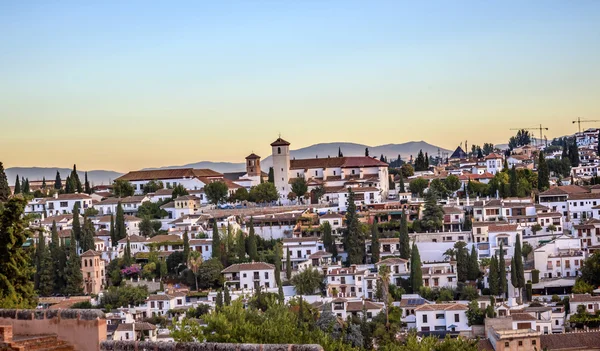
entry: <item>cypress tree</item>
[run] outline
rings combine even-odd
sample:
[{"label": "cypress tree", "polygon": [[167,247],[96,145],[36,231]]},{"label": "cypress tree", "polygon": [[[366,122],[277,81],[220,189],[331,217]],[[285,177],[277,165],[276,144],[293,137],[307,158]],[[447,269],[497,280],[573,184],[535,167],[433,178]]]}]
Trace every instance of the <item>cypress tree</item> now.
[{"label": "cypress tree", "polygon": [[39,282],[38,291],[41,296],[50,296],[54,290],[55,285],[54,276],[54,271],[55,271],[53,259],[49,249],[44,246],[41,252],[40,270],[38,273],[39,278]]},{"label": "cypress tree", "polygon": [[493,296],[498,296],[499,294],[499,287],[498,264],[498,260],[496,255],[493,255],[491,259],[489,270],[488,281],[489,281],[490,293]]},{"label": "cypress tree", "polygon": [[538,162],[538,189],[541,191],[548,189],[550,185],[549,182],[549,169],[543,153],[541,150],[539,155]]},{"label": "cypress tree", "polygon": [[74,233],[72,232],[70,241],[68,258],[65,269],[66,287],[65,285],[64,293],[70,295],[81,295],[83,292],[83,276],[81,270],[81,261],[76,248],[76,239]]},{"label": "cypress tree", "polygon": [[74,192],[73,187],[73,183],[69,176],[68,175],[65,181],[65,193],[69,194]]},{"label": "cypress tree", "polygon": [[327,252],[332,253],[332,246],[334,246],[334,239],[332,235],[332,229],[330,223],[326,220],[321,227],[322,236],[323,244],[324,247]]},{"label": "cypress tree", "polygon": [[469,280],[474,281],[478,279],[480,274],[480,272],[478,258],[477,252],[475,248],[475,245],[472,245],[471,252],[469,256],[469,272],[468,276]]},{"label": "cypress tree", "polygon": [[243,231],[239,230],[238,229],[238,233],[236,243],[236,253],[239,262],[243,262],[245,260],[246,256],[246,239],[244,234]]},{"label": "cypress tree", "polygon": [[400,257],[407,260],[410,258],[410,241],[408,233],[408,226],[407,221],[406,214],[403,210],[401,217],[399,240],[400,240]]},{"label": "cypress tree", "polygon": [[499,286],[499,294],[506,294],[506,297],[508,292],[507,289],[507,278],[503,248],[502,242],[500,245],[499,259],[498,262],[498,272],[500,285]]},{"label": "cypress tree", "polygon": [[83,192],[83,188],[77,172],[76,166],[74,163],[73,169],[71,173],[70,178],[73,182],[72,187],[72,192],[76,192],[81,193]]},{"label": "cypress tree", "polygon": [[511,283],[515,289],[518,289],[518,284],[517,275],[516,271],[517,271],[515,260],[515,259],[514,255],[511,259],[511,272],[510,270]]},{"label": "cypress tree", "polygon": [[223,295],[221,290],[219,288],[219,290],[216,297],[216,307],[217,311],[221,310],[223,306]]},{"label": "cypress tree", "polygon": [[274,171],[273,167],[271,167],[269,168],[268,177],[268,182],[270,183],[274,183]]},{"label": "cypress tree", "polygon": [[30,187],[28,178],[25,178],[25,181],[23,183],[23,194],[30,194]]},{"label": "cypress tree", "polygon": [[275,261],[275,280],[277,285],[281,287],[281,266],[282,262],[281,257],[281,252],[282,248],[280,244],[278,244],[280,243],[276,244],[274,248],[275,252],[274,263]]},{"label": "cypress tree", "polygon": [[41,188],[43,189],[47,189],[45,188],[47,187],[45,177],[43,177]]},{"label": "cypress tree", "polygon": [[224,287],[224,304],[225,306],[229,306],[231,303],[231,298],[229,290],[227,287]]},{"label": "cypress tree", "polygon": [[16,175],[16,179],[14,187],[14,194],[20,194],[22,192],[21,187],[20,179],[18,175]]},{"label": "cypress tree", "polygon": [[425,165],[426,169],[429,169],[429,157],[427,151],[425,154]]},{"label": "cypress tree", "polygon": [[116,216],[115,223],[116,228],[115,229],[115,236],[117,240],[117,241],[123,239],[128,236],[127,235],[123,208],[120,201],[117,206]]},{"label": "cypress tree", "polygon": [[86,170],[85,175],[85,193],[88,193],[86,194],[91,195],[92,191],[90,184],[88,180],[88,174]]},{"label": "cypress tree", "polygon": [[85,252],[89,250],[95,250],[94,232],[95,234],[94,226],[91,220],[87,218],[85,218],[82,233],[82,239],[81,246],[82,252]]},{"label": "cypress tree", "polygon": [[62,180],[59,172],[58,169],[56,175],[55,179],[54,188],[55,190],[59,190],[62,189]]},{"label": "cypress tree", "polygon": [[341,147],[339,147],[338,150],[338,157],[343,157],[343,154],[341,150]]},{"label": "cypress tree", "polygon": [[185,262],[187,263],[189,258],[190,252],[189,237],[187,229],[185,229],[183,236],[183,255],[184,253]]},{"label": "cypress tree", "polygon": [[73,208],[73,213],[72,230],[74,234],[76,242],[78,243],[81,241],[82,237],[82,232],[79,215],[80,213],[80,209],[79,202],[76,202]]},{"label": "cypress tree", "polygon": [[418,293],[423,284],[421,265],[420,255],[418,249],[418,248],[414,242],[412,248],[412,253],[410,263],[410,280],[411,286],[413,293]]},{"label": "cypress tree", "polygon": [[285,298],[283,288],[281,284],[279,284],[278,287],[278,299],[280,304],[283,304],[285,300]]},{"label": "cypress tree", "polygon": [[510,196],[515,197],[517,196],[518,192],[518,182],[517,173],[514,165],[513,165],[510,171],[509,176],[509,182]]},{"label": "cypress tree", "polygon": [[212,245],[212,257],[221,260],[221,243],[220,236],[216,219],[215,219],[213,223]]},{"label": "cypress tree", "polygon": [[524,266],[522,252],[522,248],[521,244],[520,235],[517,235],[514,253],[514,261],[515,267],[516,285],[512,284],[517,288],[521,289],[525,287]]},{"label": "cypress tree", "polygon": [[64,289],[65,285],[64,278],[64,272],[66,261],[66,257],[64,249],[60,245],[60,241],[57,228],[55,220],[52,224],[51,235],[50,250],[53,262],[55,266],[54,269],[54,275],[53,279],[54,283],[54,292],[56,293],[60,292]]},{"label": "cypress tree", "polygon": [[291,264],[290,251],[288,247],[287,251],[286,260],[286,279],[289,280],[291,279],[292,275],[292,268]]},{"label": "cypress tree", "polygon": [[2,162],[0,162],[0,202],[6,202],[10,196],[11,195],[11,191],[8,182],[6,174]]},{"label": "cypress tree", "polygon": [[378,230],[378,226],[376,222],[375,221],[372,225],[371,230],[371,263],[375,263],[379,262],[380,258],[380,244],[378,236],[379,236]]},{"label": "cypress tree", "polygon": [[257,241],[254,229],[253,223],[253,219],[251,216],[249,226],[249,234],[247,239],[248,241],[248,252],[247,250],[248,256],[249,256],[251,261],[258,261],[259,258],[257,248]]},{"label": "cypress tree", "polygon": [[365,148],[365,157],[370,157],[369,154],[369,148],[367,148],[369,147]]},{"label": "cypress tree", "polygon": [[469,266],[468,253],[466,249],[466,243],[458,241],[454,246],[456,252],[457,270],[458,282],[465,282],[468,277],[468,270]]},{"label": "cypress tree", "polygon": [[130,266],[133,262],[129,237],[127,237],[126,244],[124,251],[123,260],[123,265],[128,266]]},{"label": "cypress tree", "polygon": [[111,243],[113,247],[116,247],[118,244],[118,240],[116,236],[116,234],[114,218],[113,214],[111,212],[110,233]]},{"label": "cypress tree", "polygon": [[34,277],[34,286],[37,291],[39,288],[39,282],[40,274],[42,270],[42,258],[43,254],[46,250],[45,241],[42,230],[40,230],[38,234],[38,240],[36,249],[35,254],[35,259],[36,273]]},{"label": "cypress tree", "polygon": [[360,225],[356,211],[356,205],[354,199],[354,194],[350,188],[348,188],[348,203],[346,215],[346,225],[347,227],[344,233],[344,246],[345,250],[348,254],[348,260],[349,264],[362,264],[363,260],[365,247],[364,246],[364,240],[361,239]]}]

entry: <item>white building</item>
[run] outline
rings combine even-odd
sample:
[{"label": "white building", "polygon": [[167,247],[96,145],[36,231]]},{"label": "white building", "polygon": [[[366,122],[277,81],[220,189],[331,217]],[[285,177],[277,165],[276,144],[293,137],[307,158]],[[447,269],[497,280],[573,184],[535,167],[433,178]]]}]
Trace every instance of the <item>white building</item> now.
[{"label": "white building", "polygon": [[514,249],[516,242],[517,236],[522,236],[521,231],[518,230],[518,225],[514,224],[506,224],[504,225],[490,225],[488,228],[488,235],[490,255],[498,255],[501,243],[504,251],[504,257],[510,259],[514,254]]},{"label": "white building", "polygon": [[134,256],[140,252],[150,252],[149,246],[147,245],[148,241],[145,237],[140,236],[136,235],[132,235],[128,237],[118,241],[118,251],[123,253],[127,244],[127,240],[128,238],[130,243],[131,255]]},{"label": "white building", "polygon": [[456,262],[437,262],[425,263],[421,266],[423,282],[423,286],[434,288],[455,288],[458,282],[457,275]]},{"label": "white building", "polygon": [[169,294],[165,293],[154,294],[149,296],[146,301],[146,316],[149,317],[159,316],[163,316],[168,314],[169,310],[179,309],[183,308],[188,305],[186,302],[186,294],[182,292],[174,292]]},{"label": "white building", "polygon": [[327,297],[356,298],[367,298],[372,299],[375,293],[377,276],[369,271],[366,267],[358,267],[354,265],[350,267],[328,267],[328,271],[326,275],[327,293]]},{"label": "white building", "polygon": [[[309,191],[319,186],[323,186],[327,192],[328,188],[336,188],[331,194],[344,194],[339,191],[350,186],[357,188],[376,188],[378,195],[374,195],[372,191],[358,191],[357,196],[364,195],[364,202],[372,203],[379,202],[383,199],[387,198],[389,190],[389,182],[388,165],[374,158],[362,156],[358,157],[326,157],[322,158],[290,160],[289,147],[291,143],[279,138],[271,144],[275,185],[280,197],[280,202],[287,202],[288,195],[291,191],[291,183],[297,178],[304,178],[309,185]],[[325,198],[323,201],[345,203],[342,199]]]},{"label": "white building", "polygon": [[144,340],[149,341],[157,341],[157,335],[156,326],[150,323],[146,322],[134,322],[132,323],[120,323],[118,324],[113,336],[113,340],[124,341],[129,341],[127,340],[136,341]]},{"label": "white building", "polygon": [[572,294],[569,299],[570,307],[570,314],[576,314],[579,306],[583,306],[588,313],[592,314],[596,314],[600,309],[600,296],[592,296],[588,294]]},{"label": "white building", "polygon": [[377,303],[362,299],[354,299],[350,300],[342,298],[336,298],[331,301],[330,308],[332,313],[343,320],[346,320],[348,316],[355,316],[361,318],[363,317],[363,313],[366,313],[366,320],[369,321],[380,313],[384,309],[384,305],[380,303]]},{"label": "white building", "polygon": [[415,307],[416,326],[417,332],[444,331],[458,332],[472,330],[468,323],[466,312],[469,308],[465,305],[457,303],[447,303],[445,304],[424,304],[416,308]]},{"label": "white building", "polygon": [[90,196],[86,194],[55,194],[53,198],[48,198],[45,200],[46,204],[46,211],[48,216],[55,216],[65,214],[72,214],[73,209],[76,203],[79,204],[80,214],[82,214],[87,209],[92,207],[92,200]]},{"label": "white building", "polygon": [[324,250],[323,243],[318,238],[312,237],[307,237],[303,238],[289,238],[283,239],[283,249],[282,262],[286,262],[288,253],[289,251],[290,258],[290,262],[292,265],[292,269],[297,269],[299,263],[307,261],[312,254]]},{"label": "white building", "polygon": [[400,258],[395,257],[391,257],[383,260],[375,264],[378,270],[384,265],[390,268],[390,272],[389,283],[398,286],[402,286],[401,279],[406,279],[410,274],[408,266],[408,260]]},{"label": "white building", "polygon": [[203,262],[212,258],[212,239],[191,239],[189,240],[190,250],[200,252],[202,256]]},{"label": "white building", "polygon": [[487,172],[494,175],[498,172],[500,172],[503,168],[503,158],[500,154],[491,153],[485,157]]},{"label": "white building", "polygon": [[585,254],[581,247],[581,243],[579,239],[563,235],[550,242],[539,247],[534,250],[534,268],[540,271],[540,278],[573,277],[578,276],[585,258]]},{"label": "white building", "polygon": [[258,287],[268,289],[276,286],[275,279],[275,269],[274,265],[269,264],[262,262],[254,262],[250,263],[235,264],[226,268],[221,272],[224,276],[227,285],[238,290],[241,289],[254,289],[258,284]]}]

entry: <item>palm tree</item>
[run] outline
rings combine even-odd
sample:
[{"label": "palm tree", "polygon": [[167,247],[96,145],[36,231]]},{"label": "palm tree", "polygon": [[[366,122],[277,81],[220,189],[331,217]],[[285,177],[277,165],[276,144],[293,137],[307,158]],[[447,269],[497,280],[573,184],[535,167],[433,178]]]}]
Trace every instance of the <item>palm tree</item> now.
[{"label": "palm tree", "polygon": [[386,314],[386,328],[390,329],[389,328],[389,284],[390,272],[391,274],[390,268],[386,265],[380,265],[378,272],[378,278],[381,282],[381,285],[383,289],[383,296]]},{"label": "palm tree", "polygon": [[314,294],[315,290],[319,289],[323,286],[324,282],[324,276],[316,269],[311,267],[304,270],[293,276],[291,280],[292,285],[294,286],[298,295],[309,295]]},{"label": "palm tree", "polygon": [[446,250],[443,255],[444,255],[445,258],[451,261],[455,260],[456,254],[456,249],[452,248],[450,248]]},{"label": "palm tree", "polygon": [[193,273],[194,273],[196,285],[196,290],[200,290],[198,288],[198,279],[197,274],[200,267],[203,261],[202,260],[202,255],[197,251],[191,251],[189,257],[188,262],[188,266]]}]

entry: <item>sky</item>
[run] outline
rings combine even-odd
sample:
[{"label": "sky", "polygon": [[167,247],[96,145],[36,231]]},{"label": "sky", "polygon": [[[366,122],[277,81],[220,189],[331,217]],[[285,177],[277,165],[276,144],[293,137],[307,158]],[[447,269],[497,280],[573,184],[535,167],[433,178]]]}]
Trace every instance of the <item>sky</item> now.
[{"label": "sky", "polygon": [[[571,121],[578,116],[593,120],[600,118],[600,1],[350,1],[318,0],[296,1],[112,1],[4,0],[0,2],[0,159],[5,167],[22,166],[68,167],[77,162],[79,170],[106,169],[119,171],[196,162],[205,160],[239,162],[252,151],[264,157],[271,153],[269,144],[280,134],[294,149],[322,142],[344,141],[375,145],[422,140],[451,150],[467,139],[469,144],[504,143],[514,132],[510,128],[530,128],[543,123],[548,139],[578,131]],[[598,127],[600,123],[587,123],[584,127]]]}]

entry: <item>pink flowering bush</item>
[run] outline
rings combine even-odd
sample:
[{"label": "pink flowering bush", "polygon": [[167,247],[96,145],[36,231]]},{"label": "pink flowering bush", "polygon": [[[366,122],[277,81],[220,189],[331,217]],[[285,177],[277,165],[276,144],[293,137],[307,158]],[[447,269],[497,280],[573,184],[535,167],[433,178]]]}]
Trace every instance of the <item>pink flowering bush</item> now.
[{"label": "pink flowering bush", "polygon": [[125,268],[121,270],[121,274],[126,277],[138,277],[141,271],[140,267],[136,265],[132,265],[130,266]]}]

